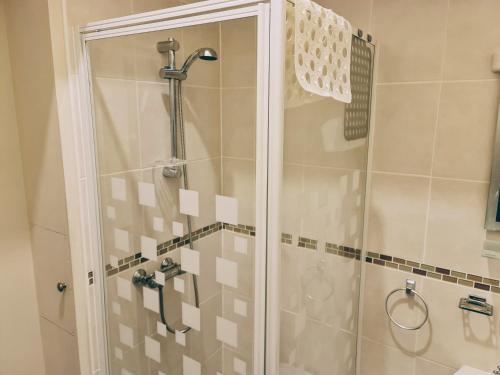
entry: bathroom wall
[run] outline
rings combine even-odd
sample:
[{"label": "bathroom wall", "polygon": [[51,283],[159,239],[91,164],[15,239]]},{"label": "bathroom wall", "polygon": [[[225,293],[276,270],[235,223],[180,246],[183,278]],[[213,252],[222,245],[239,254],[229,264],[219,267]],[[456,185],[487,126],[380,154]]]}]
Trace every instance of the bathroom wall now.
[{"label": "bathroom wall", "polygon": [[4,2],[0,0],[0,171],[0,184],[1,188],[0,207],[2,214],[0,221],[0,252],[2,259],[0,263],[0,272],[3,281],[0,286],[0,297],[3,301],[0,317],[2,328],[0,332],[0,374],[17,374],[21,375],[37,373],[44,375],[44,363],[34,275],[33,270],[33,259],[30,238],[21,155],[15,108],[11,67],[7,34]]},{"label": "bathroom wall", "polygon": [[[5,8],[16,112],[23,169],[24,186],[26,191],[27,219],[31,232],[31,244],[44,356],[46,374],[79,374],[70,255],[68,239],[67,217],[58,121],[54,88],[54,79],[47,2],[33,0],[18,1],[6,0]],[[67,282],[68,288],[63,295],[55,289],[58,281]],[[36,372],[43,371],[39,363]]]},{"label": "bathroom wall", "polygon": [[[490,371],[499,363],[500,353],[497,343],[499,336],[498,317],[491,318],[463,312],[457,308],[459,298],[472,294],[484,296],[498,309],[500,305],[499,285],[500,261],[480,257],[484,239],[490,236],[483,228],[500,86],[500,82],[490,69],[491,54],[498,49],[500,14],[500,2],[493,0],[424,0],[416,1],[360,0],[356,1],[324,0],[324,4],[350,19],[354,24],[372,33],[377,43],[376,85],[371,164],[366,250],[370,251],[366,271],[362,335],[361,374],[452,374],[455,369],[466,364]],[[384,299],[391,289],[403,287],[405,278],[417,279],[417,288],[429,303],[430,323],[417,332],[405,332],[389,324],[384,311]],[[415,324],[422,315],[418,306],[407,306],[403,294],[392,300],[395,316],[408,324]]]}]

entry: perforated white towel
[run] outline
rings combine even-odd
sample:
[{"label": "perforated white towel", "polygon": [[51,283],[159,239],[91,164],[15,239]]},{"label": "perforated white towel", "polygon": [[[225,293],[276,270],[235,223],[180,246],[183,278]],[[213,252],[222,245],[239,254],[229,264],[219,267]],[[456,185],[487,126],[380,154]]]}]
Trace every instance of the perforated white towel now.
[{"label": "perforated white towel", "polygon": [[295,0],[295,69],[298,81],[304,89],[320,96],[329,96],[346,103],[351,103],[350,72],[352,26],[346,19],[323,7],[309,0]]}]

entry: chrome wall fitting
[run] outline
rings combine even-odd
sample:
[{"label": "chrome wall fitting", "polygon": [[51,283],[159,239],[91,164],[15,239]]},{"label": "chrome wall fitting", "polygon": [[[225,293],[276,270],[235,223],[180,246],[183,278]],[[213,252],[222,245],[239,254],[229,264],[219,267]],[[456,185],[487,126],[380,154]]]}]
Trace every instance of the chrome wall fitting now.
[{"label": "chrome wall fitting", "polygon": [[60,282],[62,281],[58,282],[56,286],[57,290],[61,293],[64,293],[67,288],[67,286],[66,282]]},{"label": "chrome wall fitting", "polygon": [[459,304],[459,308],[468,311],[474,312],[488,316],[493,316],[493,306],[487,303],[485,298],[473,295],[469,295],[469,297],[465,298],[461,298]]},{"label": "chrome wall fitting", "polygon": [[[416,291],[416,281],[411,279],[407,279],[406,282],[405,288],[401,288],[395,289],[388,294],[385,301],[385,310],[387,315],[392,323],[398,327],[405,330],[417,330],[423,327],[428,320],[429,316],[429,310],[427,304],[423,298],[421,294]],[[425,311],[425,315],[423,321],[419,324],[415,326],[407,326],[400,323],[395,320],[391,314],[388,307],[389,300],[391,296],[400,291],[404,291],[407,296],[411,298],[415,296],[420,299],[424,307]]]}]

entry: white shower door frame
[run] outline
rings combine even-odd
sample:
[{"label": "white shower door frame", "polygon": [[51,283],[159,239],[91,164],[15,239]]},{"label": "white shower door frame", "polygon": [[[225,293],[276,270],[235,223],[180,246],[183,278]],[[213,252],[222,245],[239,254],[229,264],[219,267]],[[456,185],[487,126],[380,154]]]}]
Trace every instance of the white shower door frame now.
[{"label": "white shower door frame", "polygon": [[[77,299],[77,321],[80,358],[85,374],[108,374],[106,327],[106,313],[104,296],[105,274],[102,258],[99,207],[98,178],[96,159],[96,145],[88,53],[86,45],[87,41],[222,21],[250,17],[257,17],[257,108],[256,161],[256,230],[255,245],[260,251],[255,251],[254,359],[253,366],[255,374],[266,374],[266,315],[273,311],[274,316],[279,316],[276,294],[278,290],[277,285],[273,285],[271,293],[267,293],[266,277],[269,273],[268,249],[277,250],[280,242],[279,229],[268,232],[269,224],[278,224],[279,185],[281,174],[269,174],[269,165],[280,166],[282,102],[282,67],[270,62],[274,55],[281,62],[282,44],[275,38],[281,34],[280,28],[271,31],[270,4],[252,0],[210,0],[193,4],[93,23],[82,28],[73,36],[75,48],[72,56],[76,62],[76,74],[71,76],[69,82],[74,120],[73,138],[66,140],[74,146],[73,153],[68,155],[67,148],[65,158],[70,159],[64,166],[77,169],[78,184],[68,182],[69,215],[78,215],[78,228],[72,228],[77,235],[70,238],[73,254],[78,248],[79,259],[73,258],[73,268],[80,277],[75,283],[75,295]],[[93,285],[88,285],[87,274],[93,273]],[[274,144],[273,156],[267,152]],[[269,78],[276,73],[276,81]],[[277,336],[273,335],[272,346]],[[269,44],[274,44],[274,52]],[[271,0],[276,4],[280,0]],[[273,131],[269,123],[273,123]]]}]

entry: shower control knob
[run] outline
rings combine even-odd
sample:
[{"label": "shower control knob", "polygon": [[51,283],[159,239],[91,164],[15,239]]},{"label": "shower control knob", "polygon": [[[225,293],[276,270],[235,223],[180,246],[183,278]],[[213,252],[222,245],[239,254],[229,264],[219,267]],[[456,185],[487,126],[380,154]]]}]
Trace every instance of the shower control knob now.
[{"label": "shower control knob", "polygon": [[61,293],[62,293],[66,290],[67,286],[68,285],[64,282],[58,282],[56,288],[57,286],[57,290]]}]

